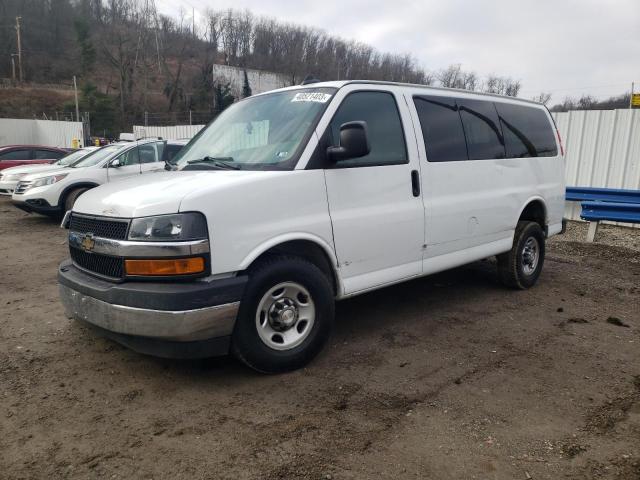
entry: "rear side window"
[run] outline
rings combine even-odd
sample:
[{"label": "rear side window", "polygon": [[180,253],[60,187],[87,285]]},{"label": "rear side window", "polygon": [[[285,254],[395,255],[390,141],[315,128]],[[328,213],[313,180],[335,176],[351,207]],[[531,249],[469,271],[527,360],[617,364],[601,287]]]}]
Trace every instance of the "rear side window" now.
[{"label": "rear side window", "polygon": [[467,160],[468,156],[463,127],[455,99],[436,96],[438,97],[415,97],[414,102],[418,115],[424,139],[427,158],[429,162],[438,162]]},{"label": "rear side window", "polygon": [[140,163],[153,163],[157,161],[157,153],[154,144],[146,144],[138,146],[138,154]]},{"label": "rear side window", "polygon": [[29,160],[31,155],[31,150],[14,150],[4,153],[0,154],[0,160]]},{"label": "rear side window", "polygon": [[331,143],[336,146],[339,142],[339,131],[342,124],[353,121],[363,121],[367,123],[368,136],[371,150],[369,154],[363,157],[342,161],[337,166],[359,166],[386,165],[408,163],[404,134],[397,106],[392,93],[371,91],[350,93],[343,101],[330,124]]},{"label": "rear side window", "polygon": [[467,144],[468,156],[469,160],[500,159],[505,157],[505,151],[504,142],[497,113],[493,102],[478,100],[458,99],[457,103],[460,110],[460,115],[463,123]]},{"label": "rear side window", "polygon": [[539,108],[502,103],[495,103],[499,115],[506,146],[506,156],[510,158],[557,156],[558,152],[554,132],[545,111]]},{"label": "rear side window", "polygon": [[47,150],[35,150],[35,159],[58,159],[65,155],[65,153],[64,152],[60,152]]}]

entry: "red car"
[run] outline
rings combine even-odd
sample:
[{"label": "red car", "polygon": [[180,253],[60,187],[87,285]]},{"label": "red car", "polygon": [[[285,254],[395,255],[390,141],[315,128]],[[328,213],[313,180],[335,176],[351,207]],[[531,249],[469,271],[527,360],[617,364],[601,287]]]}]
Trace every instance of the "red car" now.
[{"label": "red car", "polygon": [[8,145],[0,147],[0,170],[20,165],[25,165],[51,163],[57,160],[68,153],[71,149],[65,149],[53,147],[34,145]]}]

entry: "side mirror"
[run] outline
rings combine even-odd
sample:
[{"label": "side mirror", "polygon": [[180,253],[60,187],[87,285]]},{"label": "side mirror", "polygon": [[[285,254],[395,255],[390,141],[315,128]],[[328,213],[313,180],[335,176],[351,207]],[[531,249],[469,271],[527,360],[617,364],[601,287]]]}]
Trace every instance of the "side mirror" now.
[{"label": "side mirror", "polygon": [[370,146],[368,138],[366,121],[353,121],[342,124],[340,128],[340,133],[339,146],[332,146],[327,149],[327,157],[333,162],[343,161],[349,159],[362,157],[370,154]]},{"label": "side mirror", "polygon": [[117,158],[111,161],[110,160],[109,167],[118,168],[121,166],[120,160],[121,159]]}]

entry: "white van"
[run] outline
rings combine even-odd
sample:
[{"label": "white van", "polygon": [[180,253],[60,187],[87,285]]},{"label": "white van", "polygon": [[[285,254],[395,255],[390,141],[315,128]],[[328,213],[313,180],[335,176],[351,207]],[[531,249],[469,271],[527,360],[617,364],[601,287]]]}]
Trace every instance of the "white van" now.
[{"label": "white van", "polygon": [[32,173],[21,178],[12,195],[12,204],[25,211],[55,216],[63,214],[72,208],[77,198],[86,191],[99,185],[150,172],[164,169],[163,154],[165,142],[155,139],[134,142],[116,143],[100,148],[79,161],[67,167],[63,166],[58,169]]},{"label": "white van", "polygon": [[177,158],[178,170],[99,187],[81,196],[66,219],[71,257],[59,267],[60,294],[69,316],[91,323],[110,337],[143,353],[172,357],[202,357],[231,352],[256,371],[277,372],[301,367],[313,358],[327,341],[334,317],[334,301],[496,255],[500,280],[509,287],[528,288],[537,282],[544,260],[546,237],[562,232],[565,183],[562,148],[551,117],[543,105],[512,98],[411,85],[347,80],[294,87],[250,97],[231,106],[187,144]]}]

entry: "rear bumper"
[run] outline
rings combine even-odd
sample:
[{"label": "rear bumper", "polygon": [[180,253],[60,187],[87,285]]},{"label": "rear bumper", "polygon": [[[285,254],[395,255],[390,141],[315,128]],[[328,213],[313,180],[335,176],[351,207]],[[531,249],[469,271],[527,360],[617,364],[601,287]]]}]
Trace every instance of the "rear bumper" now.
[{"label": "rear bumper", "polygon": [[89,323],[110,338],[139,352],[163,357],[180,358],[197,358],[228,354],[230,336],[233,331],[241,297],[246,283],[246,277],[235,277],[219,280],[178,283],[140,282],[113,283],[93,277],[72,265],[70,261],[61,263],[58,274],[60,296],[68,317]]}]

